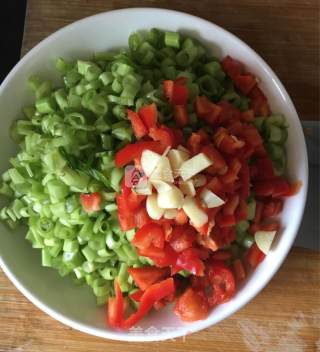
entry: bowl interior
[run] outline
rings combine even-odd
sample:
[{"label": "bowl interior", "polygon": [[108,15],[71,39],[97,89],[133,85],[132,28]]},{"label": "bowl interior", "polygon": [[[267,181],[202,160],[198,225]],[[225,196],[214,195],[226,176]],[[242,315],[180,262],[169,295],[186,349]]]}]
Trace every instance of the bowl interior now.
[{"label": "bowl interior", "polygon": [[16,152],[16,145],[10,140],[8,131],[12,120],[21,117],[21,107],[31,102],[33,98],[26,85],[27,78],[32,74],[38,74],[60,83],[54,67],[54,60],[60,56],[67,59],[90,58],[93,52],[102,51],[126,46],[128,37],[133,31],[155,27],[167,30],[178,30],[202,40],[216,56],[221,57],[228,54],[244,62],[249,69],[260,79],[260,85],[267,96],[273,111],[285,114],[290,124],[287,149],[288,153],[288,176],[293,180],[303,180],[303,187],[299,194],[287,200],[281,218],[283,230],[266,259],[251,276],[231,301],[214,309],[207,320],[188,324],[182,324],[169,308],[151,315],[139,325],[139,329],[129,333],[112,331],[105,326],[105,307],[98,308],[95,303],[95,299],[88,288],[74,285],[70,278],[61,278],[54,270],[41,267],[40,252],[32,248],[24,238],[27,229],[21,228],[12,232],[0,222],[0,264],[14,284],[37,306],[55,318],[77,329],[99,336],[123,340],[159,340],[183,335],[190,332],[196,331],[218,322],[238,309],[253,297],[269,280],[281,264],[292,244],[300,222],[304,206],[307,184],[307,162],[304,138],[298,117],[290,99],[276,76],[257,54],[233,35],[208,22],[189,15],[172,11],[155,9],[131,9],[104,13],[77,22],[53,34],[28,53],[9,75],[0,88],[1,126],[0,135],[2,142],[0,157],[0,171],[3,172],[9,165],[8,160]]}]

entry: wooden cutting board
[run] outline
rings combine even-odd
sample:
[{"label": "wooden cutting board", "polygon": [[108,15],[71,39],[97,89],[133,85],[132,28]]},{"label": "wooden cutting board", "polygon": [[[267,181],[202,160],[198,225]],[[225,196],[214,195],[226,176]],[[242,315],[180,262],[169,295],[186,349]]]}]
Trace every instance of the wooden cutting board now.
[{"label": "wooden cutting board", "polygon": [[[198,333],[171,341],[156,343],[125,343],[97,338],[81,333],[61,324],[48,316],[33,305],[12,285],[2,272],[0,272],[0,352],[95,352],[106,351],[141,352],[146,349],[159,351],[222,352],[242,351],[263,352],[291,352],[320,351],[320,299],[319,252],[294,247],[279,271],[266,288],[242,310],[217,325]],[[319,39],[318,34],[318,2],[314,0],[261,1],[245,0],[240,2],[235,0],[215,1],[170,0],[170,8],[194,14],[209,20],[231,31],[252,46],[273,68],[287,88],[294,101],[302,119],[316,119],[319,115],[318,99],[319,95],[318,68]],[[22,55],[44,38],[60,28],[78,19],[103,11],[127,7],[159,7],[168,8],[166,1],[92,0],[28,0]]]}]

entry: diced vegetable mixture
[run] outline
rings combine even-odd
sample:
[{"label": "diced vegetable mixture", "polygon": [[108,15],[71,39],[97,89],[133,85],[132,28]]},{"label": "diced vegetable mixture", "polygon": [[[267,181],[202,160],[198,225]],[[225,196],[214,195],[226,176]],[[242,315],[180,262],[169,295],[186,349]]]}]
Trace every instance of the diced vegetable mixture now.
[{"label": "diced vegetable mixture", "polygon": [[118,329],[130,329],[152,309],[158,310],[174,301],[174,312],[184,321],[190,322],[206,318],[212,308],[231,299],[237,290],[237,285],[265,258],[281,225],[279,217],[285,198],[299,192],[300,182],[290,183],[286,177],[286,157],[287,123],[284,115],[271,113],[267,98],[259,87],[257,79],[244,64],[229,56],[219,60],[195,39],[176,33],[153,29],[143,34],[134,32],[129,38],[129,48],[121,51],[96,53],[92,59],[68,62],[61,58],[55,63],[63,82],[59,88],[52,87],[51,83],[36,76],[30,77],[29,84],[35,95],[35,104],[23,109],[24,117],[15,121],[11,129],[11,136],[19,145],[19,153],[10,160],[10,168],[1,175],[0,194],[8,198],[7,204],[0,212],[0,217],[11,229],[22,223],[27,225],[27,238],[33,247],[41,250],[42,265],[56,269],[62,277],[71,274],[77,283],[90,285],[99,304],[108,304],[108,326]]}]

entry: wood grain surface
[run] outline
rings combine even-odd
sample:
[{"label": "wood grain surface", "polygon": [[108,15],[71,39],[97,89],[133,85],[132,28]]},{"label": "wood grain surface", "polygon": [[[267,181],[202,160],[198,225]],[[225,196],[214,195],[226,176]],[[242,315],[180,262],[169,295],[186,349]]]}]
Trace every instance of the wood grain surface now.
[{"label": "wood grain surface", "polygon": [[[39,310],[23,297],[0,271],[0,352],[79,352],[122,351],[139,352],[147,349],[151,351],[230,352],[236,351],[269,352],[291,352],[320,351],[320,300],[319,253],[299,248],[294,248],[277,274],[263,291],[243,309],[218,325],[187,337],[158,343],[124,343],[96,338],[71,329],[54,320]],[[212,1],[170,0],[170,8],[190,13],[207,19],[231,31],[253,47],[270,65],[278,75],[288,90],[302,119],[319,119],[319,63],[318,0],[288,0],[284,1],[268,0],[263,1],[251,0],[238,1],[234,0]],[[29,0],[28,4],[22,55],[52,32],[78,19],[100,12],[118,8],[143,6],[168,8],[167,1],[91,0]]]}]

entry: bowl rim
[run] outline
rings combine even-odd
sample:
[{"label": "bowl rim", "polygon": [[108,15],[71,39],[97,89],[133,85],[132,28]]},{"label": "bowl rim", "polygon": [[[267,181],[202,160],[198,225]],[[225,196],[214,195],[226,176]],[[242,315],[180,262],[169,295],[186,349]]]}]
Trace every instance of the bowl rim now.
[{"label": "bowl rim", "polygon": [[102,331],[97,328],[76,321],[63,315],[47,305],[34,294],[25,287],[14,275],[0,256],[0,266],[4,272],[17,289],[37,307],[41,310],[60,322],[79,331],[99,337],[121,341],[136,342],[140,342],[159,341],[176,338],[205,329],[221,321],[236,312],[243,307],[250,301],[267,285],[278,270],[286,258],[288,253],[292,246],[299,229],[305,207],[308,185],[308,160],[305,141],[302,130],[301,123],[293,103],[285,88],[277,76],[265,61],[261,58],[259,54],[238,37],[232,33],[210,21],[204,19],[200,17],[184,12],[162,8],[144,7],[134,7],[132,8],[125,8],[101,12],[78,20],[67,25],[59,29],[43,39],[21,58],[17,64],[13,67],[0,86],[0,94],[4,91],[7,85],[21,67],[37,53],[44,46],[53,39],[59,36],[64,32],[84,22],[105,16],[106,15],[129,13],[134,14],[138,12],[156,12],[168,15],[173,14],[188,17],[190,21],[194,20],[212,27],[241,44],[245,50],[249,52],[256,61],[260,63],[267,75],[271,76],[275,84],[287,102],[291,109],[295,119],[299,122],[299,126],[301,137],[304,163],[302,172],[304,176],[304,184],[301,190],[302,194],[302,200],[301,205],[296,214],[295,219],[295,225],[292,231],[293,234],[288,241],[281,256],[269,272],[260,280],[256,284],[253,290],[246,295],[243,299],[238,301],[237,305],[223,312],[220,317],[213,322],[210,318],[188,325],[183,328],[160,334],[142,335],[115,332],[111,330]]}]

